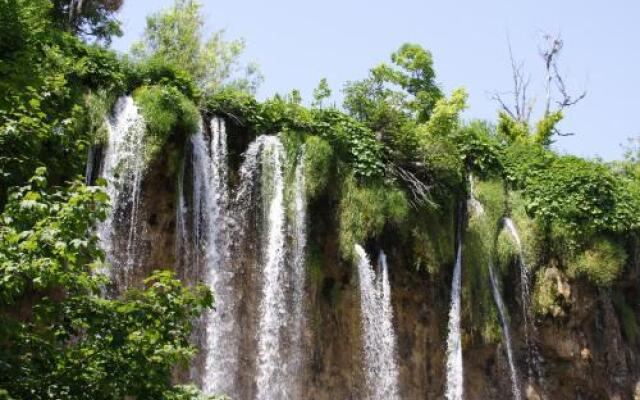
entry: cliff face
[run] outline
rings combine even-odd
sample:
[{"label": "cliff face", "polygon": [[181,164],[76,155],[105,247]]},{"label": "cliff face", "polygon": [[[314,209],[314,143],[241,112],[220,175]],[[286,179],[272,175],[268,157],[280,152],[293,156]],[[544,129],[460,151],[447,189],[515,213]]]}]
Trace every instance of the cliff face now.
[{"label": "cliff face", "polygon": [[[514,272],[503,283],[513,339],[516,362],[524,399],[640,399],[640,391],[635,389],[640,376],[635,338],[624,332],[622,312],[614,303],[615,293],[598,289],[580,281],[570,281],[558,271],[553,278],[558,290],[565,299],[562,311],[555,318],[549,317],[536,321],[537,332],[534,338],[541,356],[543,377],[529,380],[528,348],[517,294],[518,278]],[[312,212],[308,242],[320,255],[321,272],[308,270],[306,289],[306,308],[307,322],[303,337],[305,360],[300,372],[306,399],[358,399],[364,397],[362,332],[357,275],[354,265],[340,258],[334,204],[319,198],[311,206],[316,210],[326,207],[327,213]],[[398,357],[400,396],[407,399],[443,399],[445,383],[445,354],[452,265],[435,276],[416,268],[404,241],[392,231],[386,230],[376,243],[368,243],[371,251],[383,246],[388,256]],[[135,275],[139,280],[155,268],[176,268],[176,179],[171,160],[176,151],[181,151],[185,143],[172,143],[147,171],[143,183],[138,243],[139,249]],[[256,306],[261,288],[257,266],[260,257],[256,248],[261,231],[257,226],[243,245],[236,243],[232,265],[236,272],[233,285],[240,301],[237,317],[241,327],[238,383],[242,388],[241,399],[255,396]],[[463,332],[465,399],[508,399],[512,397],[505,347],[501,342],[487,344]],[[239,156],[249,141],[237,138],[230,141],[232,147],[230,179],[233,184],[236,179]],[[625,294],[627,299],[638,298],[632,284]],[[636,282],[630,271],[626,281]],[[475,260],[465,260],[465,266]]]}]

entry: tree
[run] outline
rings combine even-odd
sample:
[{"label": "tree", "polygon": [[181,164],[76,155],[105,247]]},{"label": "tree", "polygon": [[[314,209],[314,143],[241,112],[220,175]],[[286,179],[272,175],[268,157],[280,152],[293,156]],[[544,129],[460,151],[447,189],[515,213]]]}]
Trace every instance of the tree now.
[{"label": "tree", "polygon": [[313,93],[314,101],[312,105],[313,107],[322,108],[323,101],[331,96],[331,90],[329,86],[326,78],[322,78],[319,83],[318,86],[314,89]]},{"label": "tree", "polygon": [[531,98],[528,92],[531,77],[525,77],[524,63],[515,61],[511,45],[508,46],[511,64],[513,85],[512,91],[506,93],[512,95],[513,101],[510,105],[503,97],[503,93],[494,93],[492,97],[500,106],[498,131],[509,141],[523,140],[547,146],[553,142],[553,135],[566,136],[574,134],[561,132],[557,126],[563,117],[564,110],[576,104],[586,97],[586,90],[576,95],[570,94],[558,67],[558,59],[565,44],[560,37],[549,34],[543,34],[545,45],[538,50],[544,64],[545,76],[545,101],[542,115],[533,128],[530,123],[532,113],[534,109],[536,98]]},{"label": "tree", "polygon": [[82,172],[86,161],[86,146],[91,140],[91,132],[84,124],[86,113],[85,95],[90,91],[104,90],[115,93],[123,91],[125,79],[124,67],[115,54],[99,46],[89,45],[67,32],[61,31],[58,23],[53,17],[53,3],[49,0],[6,0],[0,8],[0,51],[2,58],[0,69],[0,209],[4,203],[7,189],[12,186],[25,184],[37,166],[47,166],[51,182],[59,184]]},{"label": "tree", "polygon": [[[149,16],[143,39],[132,47],[133,55],[142,60],[147,59],[158,58],[164,63],[168,63],[185,70],[192,75],[206,94],[210,94],[226,86],[230,86],[254,93],[262,78],[256,65],[252,63],[242,67],[239,59],[245,48],[245,42],[241,39],[230,41],[226,41],[222,30],[216,32],[203,42],[202,36],[203,20],[201,13],[201,3],[191,0],[176,0],[171,8]],[[245,76],[236,77],[239,72]]]},{"label": "tree", "polygon": [[355,118],[365,123],[383,139],[401,131],[405,130],[407,123],[423,123],[429,119],[438,100],[442,98],[442,94],[435,81],[435,74],[432,64],[432,58],[431,53],[416,44],[404,44],[390,56],[394,65],[382,64],[371,69],[368,77],[363,80],[347,83],[344,90],[344,107]]},{"label": "tree", "polygon": [[144,282],[144,288],[131,290],[116,298],[103,298],[99,290],[108,281],[95,271],[102,263],[102,252],[92,226],[106,215],[108,197],[101,187],[88,187],[77,181],[63,187],[49,189],[44,168],[39,168],[26,186],[14,189],[0,218],[0,359],[0,396],[3,391],[14,399],[164,399],[196,399],[196,392],[191,389],[172,386],[171,376],[174,366],[187,361],[195,352],[188,342],[192,320],[212,304],[211,293],[202,286],[192,290],[186,289],[168,272],[156,272]]},{"label": "tree", "polygon": [[124,0],[52,0],[53,6],[53,14],[62,29],[69,31],[76,35],[88,38],[93,37],[99,42],[110,43],[112,36],[122,36],[120,21],[115,18],[115,14],[122,6]]}]

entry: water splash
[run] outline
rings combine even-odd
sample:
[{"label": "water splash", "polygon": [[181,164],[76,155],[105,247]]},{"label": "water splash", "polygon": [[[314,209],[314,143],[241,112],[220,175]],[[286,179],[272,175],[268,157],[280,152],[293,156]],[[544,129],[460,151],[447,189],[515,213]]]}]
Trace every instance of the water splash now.
[{"label": "water splash", "polygon": [[541,355],[535,342],[536,328],[533,322],[533,313],[531,301],[531,273],[526,263],[522,242],[515,224],[513,220],[507,217],[503,221],[504,227],[512,238],[517,248],[518,254],[518,262],[520,269],[520,284],[521,304],[523,323],[523,328],[525,335],[525,343],[527,347],[527,352],[528,377],[530,384],[536,375],[544,388],[544,377],[543,360]]},{"label": "water splash", "polygon": [[500,291],[499,284],[495,275],[493,264],[490,262],[488,267],[492,292],[498,309],[507,352],[508,363],[510,370],[510,377],[512,384],[512,388],[513,398],[516,400],[521,400],[521,394],[512,346],[512,342],[508,320],[507,318],[505,306]]},{"label": "water splash", "polygon": [[[113,266],[111,273],[114,282],[118,288],[126,288],[131,283],[134,264],[136,260],[139,208],[141,193],[141,186],[144,170],[144,150],[145,122],[131,96],[120,97],[116,104],[113,117],[108,120],[108,128],[109,138],[105,149],[101,171],[101,175],[107,182],[106,190],[111,200],[112,207],[105,221],[98,225],[98,233],[109,263]],[[117,251],[114,241],[117,229],[122,226],[127,228],[127,239],[124,254]]]},{"label": "water splash", "polygon": [[286,381],[282,375],[287,369],[282,356],[281,330],[287,319],[286,313],[285,276],[284,272],[285,254],[285,225],[284,180],[283,168],[284,150],[283,145],[276,136],[268,136],[263,140],[264,146],[262,153],[262,195],[267,213],[266,218],[266,233],[262,247],[265,252],[264,259],[262,290],[262,298],[259,312],[260,316],[258,342],[257,399],[268,400],[282,399],[287,398],[287,386],[282,384]]},{"label": "water splash", "polygon": [[360,300],[364,341],[365,376],[370,400],[398,399],[398,371],[396,361],[396,338],[393,327],[393,314],[391,302],[391,294],[386,256],[381,250],[378,264],[380,272],[376,275],[367,254],[361,246],[356,244],[355,253],[357,258],[360,292]]}]

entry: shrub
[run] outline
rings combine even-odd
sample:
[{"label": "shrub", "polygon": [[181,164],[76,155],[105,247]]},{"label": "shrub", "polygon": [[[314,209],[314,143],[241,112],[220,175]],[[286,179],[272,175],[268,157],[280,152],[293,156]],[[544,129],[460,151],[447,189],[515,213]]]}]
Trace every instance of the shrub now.
[{"label": "shrub", "polygon": [[590,246],[569,263],[567,270],[569,276],[574,277],[580,276],[586,278],[595,285],[604,287],[610,286],[621,273],[627,260],[627,254],[623,247],[613,241],[603,238],[599,238]]},{"label": "shrub", "polygon": [[325,189],[329,181],[331,174],[331,170],[333,163],[333,149],[327,141],[317,136],[309,136],[305,142],[305,180],[307,197],[311,200]]},{"label": "shrub", "polygon": [[145,162],[148,163],[154,159],[172,134],[190,135],[196,131],[200,122],[200,117],[197,106],[173,86],[155,86],[142,86],[134,91],[134,97],[145,119],[147,127],[145,153]]},{"label": "shrub", "polygon": [[390,187],[380,183],[370,184],[362,186],[357,183],[354,177],[350,176],[346,179],[343,187],[339,211],[340,231],[339,229],[340,248],[342,255],[348,259],[352,258],[354,244],[360,243],[381,233],[386,223],[400,224],[407,215],[409,206],[405,194],[401,191],[394,187]]},{"label": "shrub", "polygon": [[476,183],[473,195],[476,196],[483,208],[481,213],[474,209],[469,209],[468,225],[464,235],[463,259],[464,267],[463,289],[464,293],[465,309],[471,322],[472,331],[476,332],[482,339],[484,343],[493,343],[501,340],[501,330],[497,310],[492,292],[489,270],[489,264],[493,262],[493,251],[497,228],[504,214],[504,191],[500,181],[485,181]]},{"label": "shrub", "polygon": [[566,282],[565,276],[556,267],[551,267],[538,270],[535,281],[532,297],[532,302],[534,313],[540,316],[550,315],[554,317],[560,317],[565,315],[564,307],[569,300],[570,290]]}]

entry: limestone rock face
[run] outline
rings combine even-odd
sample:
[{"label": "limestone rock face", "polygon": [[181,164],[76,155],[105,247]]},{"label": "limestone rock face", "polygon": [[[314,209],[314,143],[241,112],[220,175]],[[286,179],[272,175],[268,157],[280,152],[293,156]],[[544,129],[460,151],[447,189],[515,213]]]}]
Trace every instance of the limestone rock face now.
[{"label": "limestone rock face", "polygon": [[[527,380],[526,347],[517,295],[505,298],[512,323],[515,356],[524,398],[529,400],[550,399],[557,400],[640,399],[640,369],[638,363],[638,347],[624,336],[619,314],[610,296],[580,282],[569,282],[558,269],[550,269],[546,278],[553,283],[554,294],[562,298],[564,306],[555,316],[536,321],[538,329],[537,340],[543,363],[544,376],[539,380]],[[304,382],[304,399],[363,399],[362,343],[357,276],[354,267],[339,256],[336,222],[330,217],[316,217],[311,223],[309,241],[322,255],[322,274],[308,276],[306,292],[308,300],[308,323],[304,335],[306,360],[302,371]],[[407,249],[389,232],[382,238],[388,257],[397,345],[401,399],[442,399],[445,385],[445,347],[451,271],[444,271],[438,276],[414,269]],[[143,213],[140,241],[140,259],[136,274],[141,278],[156,268],[173,268],[176,264],[175,244],[176,224],[176,179],[170,167],[170,155],[183,144],[174,144],[151,167],[145,177],[141,206]],[[465,398],[469,400],[508,399],[512,397],[505,350],[502,344],[485,344],[475,340],[463,340]],[[234,260],[238,273],[236,285],[246,303],[258,301],[257,271],[251,268],[258,258],[255,247],[249,246]],[[239,378],[248,399],[255,393],[254,375],[255,338],[241,339],[244,353],[241,357],[242,371]],[[256,316],[244,313],[240,324],[249,331],[254,328]],[[326,199],[318,199],[312,207],[330,210],[337,206]],[[515,287],[518,283],[514,280],[504,285]],[[235,139],[240,144],[248,141]]]}]

